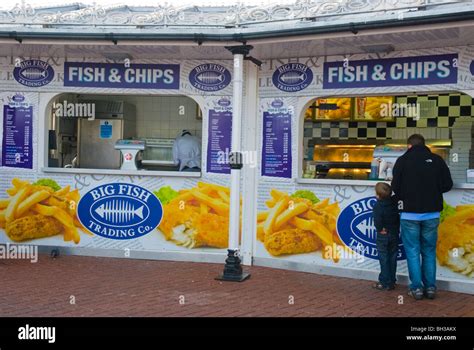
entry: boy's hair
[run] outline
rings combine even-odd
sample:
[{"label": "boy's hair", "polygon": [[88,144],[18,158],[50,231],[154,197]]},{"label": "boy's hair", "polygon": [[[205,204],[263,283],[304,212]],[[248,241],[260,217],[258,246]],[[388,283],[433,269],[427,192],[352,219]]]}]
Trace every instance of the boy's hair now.
[{"label": "boy's hair", "polygon": [[425,145],[425,141],[424,137],[420,134],[414,134],[410,136],[407,141],[407,144],[414,146]]},{"label": "boy's hair", "polygon": [[392,189],[390,185],[384,182],[380,182],[376,184],[375,189],[376,194],[382,199],[385,199],[390,198],[392,191]]}]

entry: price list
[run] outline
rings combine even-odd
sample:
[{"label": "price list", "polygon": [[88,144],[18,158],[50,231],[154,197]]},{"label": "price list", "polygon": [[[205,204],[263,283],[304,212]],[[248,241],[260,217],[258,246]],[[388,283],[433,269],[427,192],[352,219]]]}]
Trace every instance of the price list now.
[{"label": "price list", "polygon": [[230,174],[230,167],[228,157],[230,151],[231,145],[232,121],[232,111],[221,111],[209,110],[209,117],[208,140],[207,163],[207,172],[214,173],[219,173]]},{"label": "price list", "polygon": [[292,168],[291,145],[291,114],[287,113],[272,113],[264,112],[263,142],[262,167],[262,175],[266,176],[291,178]]},{"label": "price list", "polygon": [[33,115],[32,107],[15,107],[4,105],[3,126],[2,159],[2,166],[21,168],[32,168],[32,113]]}]

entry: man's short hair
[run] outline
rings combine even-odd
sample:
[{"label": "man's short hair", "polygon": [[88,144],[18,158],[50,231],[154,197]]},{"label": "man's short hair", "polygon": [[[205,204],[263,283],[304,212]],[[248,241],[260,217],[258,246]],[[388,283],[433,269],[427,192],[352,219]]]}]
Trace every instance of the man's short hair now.
[{"label": "man's short hair", "polygon": [[407,141],[407,144],[414,146],[418,146],[420,145],[424,146],[425,145],[425,141],[424,137],[420,134],[414,134],[410,136]]},{"label": "man's short hair", "polygon": [[380,182],[376,184],[375,189],[376,194],[380,197],[378,198],[385,199],[390,198],[390,197],[392,193],[392,189],[390,185],[384,182]]},{"label": "man's short hair", "polygon": [[181,136],[190,135],[191,137],[191,133],[187,130],[182,130]]}]

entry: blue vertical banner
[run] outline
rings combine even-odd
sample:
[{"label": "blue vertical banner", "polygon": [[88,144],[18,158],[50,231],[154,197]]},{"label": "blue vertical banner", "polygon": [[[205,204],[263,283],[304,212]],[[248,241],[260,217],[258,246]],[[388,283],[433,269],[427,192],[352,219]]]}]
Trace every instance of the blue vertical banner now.
[{"label": "blue vertical banner", "polygon": [[232,119],[232,112],[229,110],[220,110],[210,109],[209,114],[208,141],[207,160],[207,173],[213,173],[230,174],[230,168],[229,159],[228,159],[231,147]]},{"label": "blue vertical banner", "polygon": [[3,112],[3,131],[2,154],[2,166],[20,168],[32,169],[32,127],[33,107],[4,105]]},{"label": "blue vertical banner", "polygon": [[291,124],[292,114],[288,111],[277,111],[273,113],[266,110],[263,114],[263,121],[264,125],[263,130],[262,168],[262,175],[265,176],[291,178],[292,174],[291,137]]}]

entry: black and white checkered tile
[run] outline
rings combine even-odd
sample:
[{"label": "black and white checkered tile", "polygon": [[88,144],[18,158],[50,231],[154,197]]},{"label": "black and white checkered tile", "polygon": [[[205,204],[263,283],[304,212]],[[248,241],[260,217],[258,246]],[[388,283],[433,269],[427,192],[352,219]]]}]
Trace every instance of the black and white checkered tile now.
[{"label": "black and white checkered tile", "polygon": [[393,122],[366,122],[344,121],[339,122],[313,121],[305,121],[304,126],[304,133],[305,145],[311,147],[317,139],[356,139],[360,140],[375,139],[398,139],[399,135],[398,130],[412,128],[437,128],[445,130],[436,130],[431,138],[449,138],[449,129],[445,129],[452,127],[457,118],[463,116],[474,116],[474,99],[467,95],[453,93],[447,94],[408,96],[400,96],[396,98],[396,102],[400,104],[413,104],[418,103],[421,107],[421,115],[419,119],[408,117],[396,117]]}]

